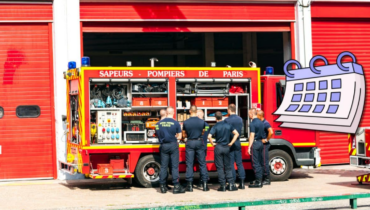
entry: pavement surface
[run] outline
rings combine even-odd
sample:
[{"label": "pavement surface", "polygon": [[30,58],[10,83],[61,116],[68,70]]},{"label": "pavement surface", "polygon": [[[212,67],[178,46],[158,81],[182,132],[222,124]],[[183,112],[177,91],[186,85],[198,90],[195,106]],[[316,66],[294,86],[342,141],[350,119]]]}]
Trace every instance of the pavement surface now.
[{"label": "pavement surface", "polygon": [[[89,209],[93,210],[102,209],[119,209],[195,204],[216,203],[220,202],[243,201],[270,199],[283,199],[301,197],[314,197],[358,193],[370,193],[370,185],[358,185],[355,176],[370,173],[370,170],[360,169],[346,165],[339,165],[337,166],[326,166],[316,169],[295,169],[288,181],[280,182],[274,182],[269,186],[265,186],[260,189],[247,189],[234,192],[218,192],[216,191],[219,186],[216,177],[212,179],[210,185],[211,190],[206,192],[196,189],[191,193],[179,194],[175,195],[170,192],[166,194],[161,194],[157,188],[142,188],[134,185],[130,189],[124,180],[83,180],[65,181],[53,180],[31,181],[7,182],[0,182],[0,210],[15,209],[55,209],[72,210]],[[334,209],[350,209],[349,200],[341,200],[339,201],[332,201],[258,206],[245,208],[248,209]],[[370,199],[358,199],[358,209],[370,209]],[[235,208],[227,208],[231,210]]]}]

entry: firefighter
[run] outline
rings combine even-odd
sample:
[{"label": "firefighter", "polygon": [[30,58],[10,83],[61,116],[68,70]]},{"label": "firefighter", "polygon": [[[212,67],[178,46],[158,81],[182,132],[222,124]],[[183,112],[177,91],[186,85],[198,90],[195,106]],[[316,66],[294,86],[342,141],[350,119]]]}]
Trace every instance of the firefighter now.
[{"label": "firefighter", "polygon": [[[214,152],[214,157],[219,179],[220,187],[217,191],[226,191],[226,189],[230,191],[235,191],[239,189],[235,185],[232,173],[230,158],[230,147],[232,146],[239,136],[239,134],[236,129],[235,129],[229,124],[223,121],[222,120],[222,113],[218,111],[215,114],[217,123],[213,126],[208,136],[210,143],[215,147]],[[216,140],[216,144],[213,143],[212,136],[214,135]],[[230,141],[231,132],[234,134],[233,139]],[[226,188],[225,184],[227,179],[229,184]],[[225,180],[225,173],[227,175]]]},{"label": "firefighter", "polygon": [[186,180],[187,182],[186,191],[193,192],[193,167],[195,156],[196,155],[199,165],[200,170],[201,180],[203,180],[203,191],[210,191],[207,184],[208,178],[208,174],[206,166],[205,154],[203,144],[204,146],[203,138],[202,134],[206,128],[206,123],[197,116],[197,108],[194,104],[189,111],[191,116],[183,124],[183,129],[182,133],[184,138],[187,138],[186,143],[186,167],[187,165],[186,174]]},{"label": "firefighter", "polygon": [[[203,135],[203,140],[204,144],[203,145],[205,157],[207,156],[207,145],[209,130],[210,132],[209,126],[207,122],[205,122],[206,127],[205,127]],[[204,113],[202,109],[198,109],[197,112],[198,117],[203,120],[204,120]],[[203,180],[201,179],[200,178],[198,185],[198,187],[203,187]],[[209,179],[208,172],[207,175],[208,179]],[[204,180],[206,181],[208,181],[208,180]]]},{"label": "firefighter", "polygon": [[[244,181],[245,177],[245,171],[243,165],[242,158],[241,145],[239,137],[238,137],[235,143],[231,146],[230,151],[230,158],[232,169],[232,170],[234,181],[236,181],[236,173],[234,165],[236,162],[240,182],[239,185],[239,189],[245,189]],[[225,122],[229,123],[231,125],[237,130],[239,134],[241,134],[241,130],[243,126],[243,122],[242,118],[237,115],[236,114],[236,108],[235,104],[230,104],[228,107],[228,111],[229,117],[225,119]]]},{"label": "firefighter", "polygon": [[252,163],[252,167],[255,174],[256,180],[248,186],[250,187],[248,188],[262,188],[263,184],[262,185],[263,164],[263,160],[262,156],[263,150],[263,145],[262,140],[264,136],[264,126],[260,119],[257,118],[257,110],[255,109],[250,109],[249,112],[249,116],[252,120],[250,124],[250,128],[249,145],[248,152],[250,156],[251,154]]},{"label": "firefighter", "polygon": [[[166,118],[167,116],[167,114],[166,109],[161,109],[159,113],[161,118],[160,120],[162,120]],[[168,173],[167,172],[166,181],[166,186],[167,190],[171,190],[172,188],[168,185],[167,181],[168,177]],[[171,170],[171,160],[169,163],[169,170]]]},{"label": "firefighter", "polygon": [[270,124],[264,117],[264,112],[261,110],[260,109],[257,113],[257,117],[261,120],[264,126],[264,135],[262,140],[263,146],[263,170],[263,185],[270,185],[270,179],[269,160],[269,151],[270,145],[269,141],[271,138],[273,134],[273,129],[272,129]]},{"label": "firefighter", "polygon": [[170,161],[171,163],[172,177],[174,186],[173,193],[176,194],[181,193],[185,193],[185,189],[180,185],[179,180],[179,149],[178,140],[182,139],[181,127],[179,123],[173,119],[174,111],[173,107],[168,107],[166,111],[167,111],[167,117],[159,121],[156,125],[156,131],[160,144],[161,167],[160,170],[160,189],[162,193],[166,193],[167,191],[166,185],[167,171],[168,166]]}]

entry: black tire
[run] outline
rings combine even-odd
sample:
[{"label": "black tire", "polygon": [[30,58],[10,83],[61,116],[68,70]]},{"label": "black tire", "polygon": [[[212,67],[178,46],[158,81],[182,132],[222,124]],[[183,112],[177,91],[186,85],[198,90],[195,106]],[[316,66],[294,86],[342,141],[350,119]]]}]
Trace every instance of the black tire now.
[{"label": "black tire", "polygon": [[[155,155],[148,155],[139,159],[138,163],[135,169],[135,177],[134,175],[135,182],[142,186],[146,188],[157,187],[159,186],[159,182],[160,162],[160,157]],[[155,172],[154,175],[150,175],[147,169],[152,167]]]},{"label": "black tire", "polygon": [[285,151],[276,149],[277,150],[273,150],[269,151],[269,153],[270,177],[272,181],[287,181],[290,176],[292,172],[293,168],[293,162],[289,154]]}]

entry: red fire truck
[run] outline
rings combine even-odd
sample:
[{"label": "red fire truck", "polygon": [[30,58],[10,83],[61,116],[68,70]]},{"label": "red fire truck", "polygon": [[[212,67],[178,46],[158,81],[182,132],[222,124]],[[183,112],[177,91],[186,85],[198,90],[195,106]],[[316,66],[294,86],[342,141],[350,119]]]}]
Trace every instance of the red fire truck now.
[{"label": "red fire truck", "polygon": [[[248,153],[248,146],[249,126],[248,109],[252,107],[262,108],[265,112],[265,118],[271,123],[274,133],[271,140],[270,159],[270,166],[271,178],[276,181],[288,179],[293,168],[304,166],[320,166],[320,149],[316,148],[315,131],[284,128],[280,128],[278,123],[273,121],[278,117],[272,114],[280,104],[284,95],[285,77],[272,75],[260,75],[260,68],[237,68],[201,67],[197,68],[177,67],[86,67],[76,68],[72,66],[64,75],[67,82],[67,113],[66,120],[68,132],[67,137],[67,161],[60,161],[60,169],[72,174],[81,173],[92,179],[106,179],[121,178],[129,181],[133,178],[141,185],[145,187],[151,187],[158,184],[160,167],[159,144],[154,131],[154,126],[159,119],[159,110],[168,106],[176,107],[175,119],[181,123],[189,117],[188,109],[194,104],[205,112],[205,119],[211,127],[216,123],[214,113],[220,110],[227,118],[227,105],[233,102],[237,108],[237,113],[244,121],[241,138],[243,161],[245,169],[251,169],[250,157]],[[213,147],[208,143],[207,158],[207,167],[209,171],[215,171]],[[180,153],[180,172],[185,172],[186,168],[185,155],[185,143],[179,143]],[[232,91],[235,86],[238,91]],[[194,170],[199,166],[195,165]]]},{"label": "red fire truck", "polygon": [[[370,169],[370,129],[366,128],[358,128],[356,134],[351,134],[353,135],[348,134],[349,143],[349,147],[350,165],[359,167],[364,168]],[[359,184],[368,183],[370,182],[370,173],[362,175],[358,176],[357,177],[357,181]]]}]

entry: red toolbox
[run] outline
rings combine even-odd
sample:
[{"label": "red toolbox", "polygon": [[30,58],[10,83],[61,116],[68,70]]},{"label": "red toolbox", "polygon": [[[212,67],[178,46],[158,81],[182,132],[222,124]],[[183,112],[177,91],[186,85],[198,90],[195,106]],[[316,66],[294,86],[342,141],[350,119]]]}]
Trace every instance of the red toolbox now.
[{"label": "red toolbox", "polygon": [[229,99],[226,97],[216,97],[212,98],[212,106],[215,107],[228,107],[229,103]]},{"label": "red toolbox", "polygon": [[132,98],[132,106],[150,106],[150,98]]},{"label": "red toolbox", "polygon": [[97,164],[98,174],[101,175],[113,175],[113,168],[111,164]]},{"label": "red toolbox", "polygon": [[124,160],[122,159],[110,159],[110,165],[112,166],[113,170],[120,169],[124,169]]},{"label": "red toolbox", "polygon": [[151,98],[151,106],[167,106],[168,104],[168,102],[167,97],[158,97],[156,98]]},{"label": "red toolbox", "polygon": [[212,107],[212,98],[210,97],[196,97],[193,103],[195,105],[198,107]]}]

